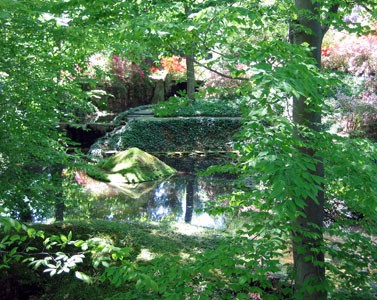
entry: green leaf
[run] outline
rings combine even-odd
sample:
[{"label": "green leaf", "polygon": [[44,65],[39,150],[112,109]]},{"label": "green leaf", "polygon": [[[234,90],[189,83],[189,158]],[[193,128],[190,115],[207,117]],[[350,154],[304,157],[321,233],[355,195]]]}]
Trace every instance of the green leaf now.
[{"label": "green leaf", "polygon": [[84,273],[79,271],[75,271],[75,277],[89,284],[90,283],[92,283],[92,278]]},{"label": "green leaf", "polygon": [[67,243],[68,242],[68,238],[64,235],[63,236],[61,233],[60,238],[63,243]]},{"label": "green leaf", "polygon": [[72,240],[72,231],[70,231],[68,235],[67,240],[70,241]]}]

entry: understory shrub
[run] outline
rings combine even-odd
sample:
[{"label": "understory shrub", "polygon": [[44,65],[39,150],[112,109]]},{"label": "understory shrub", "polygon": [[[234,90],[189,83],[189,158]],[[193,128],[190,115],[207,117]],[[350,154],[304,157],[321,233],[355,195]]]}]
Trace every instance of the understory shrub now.
[{"label": "understory shrub", "polygon": [[331,104],[340,114],[344,121],[344,131],[350,132],[355,136],[360,136],[373,137],[375,122],[377,119],[377,86],[376,82],[377,66],[377,35],[368,34],[360,37],[335,31],[330,33],[330,38],[324,41],[324,46],[322,50],[322,62],[324,70],[338,71],[343,85],[339,86],[332,100]]}]

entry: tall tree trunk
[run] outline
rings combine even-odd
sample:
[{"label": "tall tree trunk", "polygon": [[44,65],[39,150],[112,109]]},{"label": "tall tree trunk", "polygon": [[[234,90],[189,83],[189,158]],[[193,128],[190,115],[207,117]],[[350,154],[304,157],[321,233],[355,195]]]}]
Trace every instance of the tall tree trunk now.
[{"label": "tall tree trunk", "polygon": [[186,56],[186,63],[187,83],[187,96],[193,103],[195,100],[195,87],[196,79],[195,81],[194,61],[194,55],[195,54],[191,53]]},{"label": "tall tree trunk", "polygon": [[[196,84],[194,65],[195,56],[193,50],[194,49],[190,49],[186,55],[186,67],[187,87],[187,96],[190,101],[193,102],[195,101],[195,82]],[[186,18],[188,18],[191,13],[190,7],[186,4],[184,6]],[[189,45],[192,46],[188,48],[194,47],[194,45]]]},{"label": "tall tree trunk", "polygon": [[[325,273],[323,245],[324,193],[322,187],[318,185],[318,192],[316,198],[311,198],[301,199],[305,201],[305,207],[300,210],[300,216],[296,218],[292,232],[294,263],[296,279],[296,290],[297,298],[301,299],[298,295],[307,300],[312,299],[327,299],[327,294],[325,290]],[[295,0],[295,5],[298,12],[298,22],[291,33],[293,40],[292,42],[297,44],[308,43],[313,50],[312,55],[316,60],[319,69],[321,64],[321,47],[323,34],[318,14],[319,10],[318,1],[310,0]],[[298,129],[295,134],[295,138],[304,140],[307,138],[299,133],[299,129],[302,125],[317,131],[321,130],[321,113],[319,108],[302,96],[293,100],[293,120]],[[299,148],[298,150],[303,154],[308,156],[317,161],[315,171],[307,170],[310,174],[324,177],[324,169],[322,159],[316,155],[316,149],[312,148]]]},{"label": "tall tree trunk", "polygon": [[63,183],[64,179],[62,174],[63,170],[63,165],[59,164],[57,164],[52,166],[50,171],[51,173],[53,184],[55,188],[53,196],[55,199],[55,220],[58,221],[63,221],[64,219],[64,214],[65,206],[63,194]]}]

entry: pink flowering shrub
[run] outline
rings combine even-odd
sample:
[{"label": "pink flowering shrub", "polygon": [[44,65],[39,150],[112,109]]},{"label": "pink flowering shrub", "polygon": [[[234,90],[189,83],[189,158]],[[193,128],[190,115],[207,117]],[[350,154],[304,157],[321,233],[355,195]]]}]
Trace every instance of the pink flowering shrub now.
[{"label": "pink flowering shrub", "polygon": [[145,78],[145,74],[143,70],[139,67],[139,65],[124,58],[114,55],[112,59],[112,72],[114,76],[126,82],[132,81],[136,76],[136,79]]},{"label": "pink flowering shrub", "polygon": [[121,112],[127,108],[145,104],[150,98],[153,91],[151,88],[151,82],[149,77],[148,62],[143,64],[139,64],[126,58],[116,55],[111,56],[105,53],[98,53],[88,57],[88,63],[86,67],[78,70],[82,79],[83,84],[85,88],[97,91],[101,91],[101,95],[96,94],[94,98],[91,99],[95,106],[103,110],[109,110],[113,112]]},{"label": "pink flowering shrub", "polygon": [[110,94],[114,96],[111,100],[110,98],[108,102],[112,110],[118,112],[123,111],[128,108],[146,104],[148,100],[153,92],[151,88],[151,82],[149,76],[149,72],[146,65],[136,63],[128,59],[115,55],[112,57],[111,66],[112,81],[109,88]]},{"label": "pink flowering shrub", "polygon": [[369,76],[377,74],[377,36],[372,34],[359,37],[352,35],[343,36],[342,39],[322,48],[322,64],[325,69],[330,69],[350,73],[358,76],[360,75]]},{"label": "pink flowering shrub", "polygon": [[324,42],[322,50],[322,65],[324,69],[339,71],[343,73],[343,82],[347,88],[341,86],[335,96],[337,106],[341,111],[345,119],[347,133],[357,131],[364,135],[363,132],[371,123],[377,121],[377,36],[370,34],[359,37],[352,35],[339,32],[333,32],[331,38]]},{"label": "pink flowering shrub", "polygon": [[160,66],[151,66],[149,70],[141,68],[139,64],[133,62],[128,59],[114,54],[110,59],[100,52],[91,56],[88,60],[88,64],[86,69],[80,68],[78,66],[78,72],[82,75],[92,78],[96,78],[106,82],[110,80],[109,76],[124,82],[130,82],[135,79],[137,80],[142,78],[146,78],[148,74],[146,73],[157,73],[161,71],[164,71],[172,76],[173,78],[178,79],[184,77],[186,73],[186,59],[178,56],[164,57],[160,59]]}]

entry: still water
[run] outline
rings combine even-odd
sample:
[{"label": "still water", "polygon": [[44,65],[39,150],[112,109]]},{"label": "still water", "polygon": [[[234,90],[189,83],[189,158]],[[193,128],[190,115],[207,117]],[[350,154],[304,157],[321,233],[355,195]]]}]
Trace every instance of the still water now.
[{"label": "still water", "polygon": [[223,214],[213,216],[204,210],[211,202],[219,202],[222,195],[232,192],[232,182],[230,179],[211,177],[203,177],[197,176],[193,171],[193,162],[182,166],[182,162],[179,166],[180,172],[176,175],[162,181],[137,184],[125,184],[119,187],[102,186],[102,192],[95,191],[95,181],[91,186],[87,186],[88,189],[92,188],[92,193],[81,187],[75,192],[70,195],[71,199],[67,202],[65,210],[65,219],[95,219],[118,220],[144,220],[160,222],[164,221],[189,223],[197,226],[213,228],[223,228],[227,226],[227,217]]}]

